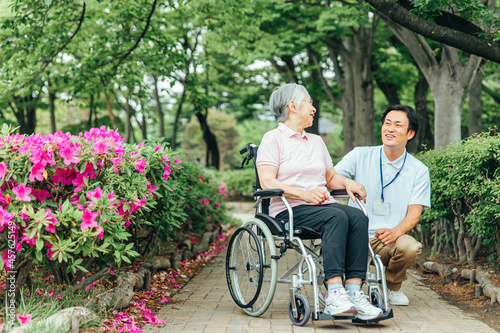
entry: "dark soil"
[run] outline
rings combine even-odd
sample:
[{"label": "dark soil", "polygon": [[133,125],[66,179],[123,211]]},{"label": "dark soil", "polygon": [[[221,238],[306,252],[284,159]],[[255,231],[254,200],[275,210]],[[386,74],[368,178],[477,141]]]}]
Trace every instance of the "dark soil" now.
[{"label": "dark soil", "polygon": [[[496,302],[492,304],[490,298],[482,295],[478,298],[475,297],[475,285],[469,286],[469,280],[463,279],[460,275],[461,270],[467,268],[472,268],[465,266],[457,266],[457,262],[454,258],[438,256],[429,261],[439,262],[458,269],[458,273],[454,275],[454,280],[449,283],[443,283],[438,274],[426,273],[416,267],[412,273],[426,278],[420,281],[428,286],[439,294],[445,300],[458,307],[463,311],[480,320],[500,333],[500,304]],[[494,269],[488,267],[488,263],[484,260],[478,259],[478,264],[488,271],[491,279],[495,285],[500,287],[500,272],[498,268]]]}]

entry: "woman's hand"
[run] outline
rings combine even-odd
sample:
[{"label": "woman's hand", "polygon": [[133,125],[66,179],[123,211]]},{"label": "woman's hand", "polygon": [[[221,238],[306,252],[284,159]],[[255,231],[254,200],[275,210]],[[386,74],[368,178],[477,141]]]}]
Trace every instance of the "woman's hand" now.
[{"label": "woman's hand", "polygon": [[304,194],[303,199],[305,202],[312,203],[318,205],[319,205],[326,201],[330,199],[330,198],[329,194],[325,191],[321,189],[318,188],[313,190],[308,191],[304,191]]}]

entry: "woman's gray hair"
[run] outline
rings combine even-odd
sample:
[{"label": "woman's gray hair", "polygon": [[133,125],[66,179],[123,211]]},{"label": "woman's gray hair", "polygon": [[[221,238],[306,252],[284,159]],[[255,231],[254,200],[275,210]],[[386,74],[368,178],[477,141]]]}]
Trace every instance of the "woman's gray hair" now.
[{"label": "woman's gray hair", "polygon": [[305,87],[301,85],[293,83],[288,83],[275,88],[271,94],[269,103],[270,109],[278,123],[283,122],[288,119],[288,105],[292,100],[298,109],[302,101],[308,94],[308,93]]}]

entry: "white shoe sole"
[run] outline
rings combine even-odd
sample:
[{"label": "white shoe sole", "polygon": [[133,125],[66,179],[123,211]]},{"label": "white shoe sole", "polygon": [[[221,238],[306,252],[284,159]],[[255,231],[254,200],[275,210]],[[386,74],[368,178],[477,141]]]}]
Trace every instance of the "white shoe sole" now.
[{"label": "white shoe sole", "polygon": [[327,306],[324,312],[332,316],[352,316],[357,315],[357,311],[355,307],[353,306],[352,305],[349,309],[335,313],[333,312],[335,311],[330,311]]},{"label": "white shoe sole", "polygon": [[372,320],[377,319],[383,316],[383,312],[381,310],[380,313],[378,315],[374,316],[362,315],[358,313],[357,318],[361,320]]}]

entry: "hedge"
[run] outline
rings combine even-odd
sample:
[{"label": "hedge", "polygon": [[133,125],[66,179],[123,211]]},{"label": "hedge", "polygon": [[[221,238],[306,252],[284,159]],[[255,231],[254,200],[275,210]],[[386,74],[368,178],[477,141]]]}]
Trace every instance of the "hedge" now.
[{"label": "hedge", "polygon": [[500,258],[499,226],[500,216],[500,136],[495,133],[484,133],[466,139],[456,145],[452,145],[445,150],[434,150],[419,154],[418,158],[429,167],[431,182],[431,200],[432,208],[423,213],[420,226],[422,242],[429,244],[433,243],[433,253],[443,253],[455,256],[459,261],[474,264],[477,254],[485,245],[491,260]]}]

